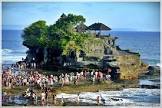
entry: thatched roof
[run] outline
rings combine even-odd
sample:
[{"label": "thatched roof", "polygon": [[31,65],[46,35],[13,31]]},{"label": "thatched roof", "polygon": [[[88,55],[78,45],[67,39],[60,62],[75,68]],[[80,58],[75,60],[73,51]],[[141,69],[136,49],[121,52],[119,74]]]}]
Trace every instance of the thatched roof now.
[{"label": "thatched roof", "polygon": [[91,30],[111,30],[111,28],[110,28],[104,24],[102,23],[95,23],[91,25],[86,29]]},{"label": "thatched roof", "polygon": [[84,24],[82,23],[74,28],[77,30],[75,31],[80,32],[85,32],[87,28],[88,27]]}]

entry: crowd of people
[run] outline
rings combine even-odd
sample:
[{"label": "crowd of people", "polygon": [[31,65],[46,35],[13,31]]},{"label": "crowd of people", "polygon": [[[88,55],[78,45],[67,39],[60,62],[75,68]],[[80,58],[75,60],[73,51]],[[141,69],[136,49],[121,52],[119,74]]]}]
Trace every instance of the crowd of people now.
[{"label": "crowd of people", "polygon": [[4,70],[2,74],[2,85],[5,86],[9,87],[20,86],[24,86],[28,85],[28,86],[32,85],[36,85],[40,87],[41,89],[45,89],[43,88],[48,85],[49,86],[53,86],[57,84],[61,84],[61,86],[67,85],[72,83],[76,85],[81,81],[86,80],[92,81],[93,84],[95,84],[95,82],[100,82],[102,80],[109,80],[111,79],[111,75],[109,74],[105,74],[100,71],[83,71],[74,73],[74,72],[62,74],[57,76],[58,75],[47,75],[41,74],[37,71],[22,71],[16,74],[14,69],[13,68],[9,68],[9,69]]},{"label": "crowd of people", "polygon": [[[29,69],[27,71],[25,63],[21,63],[23,64],[19,64],[13,65],[9,68],[5,69],[3,69],[2,78],[2,86],[4,87],[13,88],[17,86],[28,86],[29,88],[25,91],[24,96],[25,97],[29,97],[33,99],[37,100],[37,96],[33,89],[33,87],[37,87],[42,90],[41,96],[41,100],[43,101],[48,100],[48,92],[51,90],[48,88],[51,88],[55,86],[62,86],[72,84],[77,85],[83,82],[87,81],[91,81],[92,83],[93,84],[98,83],[103,80],[111,80],[111,76],[109,73],[110,70],[108,70],[108,73],[104,73],[98,70],[94,70],[88,71],[89,70],[84,70],[80,72],[63,73],[59,75],[46,75],[42,74],[37,71],[33,71]],[[55,98],[55,96],[52,97]]]}]

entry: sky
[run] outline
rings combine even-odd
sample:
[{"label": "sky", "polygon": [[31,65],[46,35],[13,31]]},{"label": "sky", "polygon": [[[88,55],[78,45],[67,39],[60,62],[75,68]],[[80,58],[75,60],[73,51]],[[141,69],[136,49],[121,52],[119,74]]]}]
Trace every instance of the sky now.
[{"label": "sky", "polygon": [[147,31],[160,31],[160,3],[158,2],[127,2],[123,3],[117,2],[111,3],[113,2],[70,2],[38,2],[3,2],[2,5],[2,29],[22,29],[25,27],[29,26],[30,24],[39,20],[44,20],[46,21],[48,25],[50,25],[55,23],[62,13],[66,14],[71,13],[79,15],[83,15],[86,19],[86,23],[84,23],[88,26],[96,22],[100,22],[103,23],[108,26],[114,30],[120,30]]}]

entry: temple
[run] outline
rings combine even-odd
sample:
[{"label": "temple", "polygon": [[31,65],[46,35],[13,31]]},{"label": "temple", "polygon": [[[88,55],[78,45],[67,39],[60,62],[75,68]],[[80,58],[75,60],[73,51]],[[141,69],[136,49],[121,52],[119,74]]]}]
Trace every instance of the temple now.
[{"label": "temple", "polygon": [[74,50],[69,51],[68,55],[64,56],[61,55],[61,51],[57,49],[44,48],[38,47],[31,47],[26,45],[25,42],[23,44],[29,48],[27,55],[26,60],[29,64],[31,67],[30,63],[35,63],[37,68],[41,68],[40,67],[48,69],[50,68],[55,69],[59,69],[59,67],[78,70],[76,69],[98,69],[102,70],[106,72],[110,71],[111,72],[111,76],[113,80],[124,79],[134,79],[138,78],[139,72],[141,72],[144,66],[145,65],[141,62],[139,53],[132,52],[128,50],[123,50],[115,43],[118,38],[119,37],[113,36],[112,37],[110,33],[105,34],[101,32],[105,31],[109,31],[112,29],[101,23],[95,23],[87,27],[85,24],[82,24],[78,25],[75,27],[75,31],[81,33],[88,33],[89,35],[88,39],[84,41],[83,45],[84,51],[82,50],[81,49],[79,53]]},{"label": "temple", "polygon": [[[127,56],[127,59],[124,60],[127,62],[127,65],[133,65],[132,61],[134,61],[133,59],[139,58],[141,58],[140,57],[139,53],[131,52],[128,50],[123,50],[118,46],[117,46],[115,42],[118,38],[118,37],[111,36],[110,32],[108,35],[101,34],[103,33],[100,31],[107,30],[112,30],[110,28],[105,25],[101,23],[94,23],[88,27],[85,25],[79,25],[76,27],[76,31],[81,32],[89,32],[91,33],[93,37],[97,37],[89,41],[85,42],[86,53],[85,51],[84,54],[84,58],[83,56],[79,56],[77,60],[77,64],[80,64],[77,66],[83,67],[83,68],[89,65],[93,65],[94,67],[98,67],[104,70],[111,69],[113,70],[113,75],[114,79],[127,78],[126,76],[122,77],[122,73],[120,73],[124,70],[120,69],[124,67],[120,64],[124,65],[124,62],[120,60],[122,58],[126,56]],[[129,58],[133,60],[131,61],[127,61]],[[138,59],[138,62],[141,63],[140,60],[141,59]],[[96,32],[97,30],[100,32]],[[94,31],[96,31],[95,32],[91,32]]]}]

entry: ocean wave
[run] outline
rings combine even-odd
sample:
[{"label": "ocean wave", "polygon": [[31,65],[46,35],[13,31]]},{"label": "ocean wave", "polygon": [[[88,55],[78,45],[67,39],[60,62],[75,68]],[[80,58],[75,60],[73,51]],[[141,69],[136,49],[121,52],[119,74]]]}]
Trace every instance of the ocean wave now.
[{"label": "ocean wave", "polygon": [[2,49],[2,54],[10,53],[14,51],[10,49]]},{"label": "ocean wave", "polygon": [[[91,104],[94,103],[92,104],[96,103],[97,96],[101,96],[105,101],[105,105],[118,105],[122,106],[123,105],[125,106],[130,105],[147,106],[151,105],[155,106],[160,104],[160,89],[154,89],[136,88],[127,88],[129,89],[124,89],[120,91],[109,91],[91,92],[84,92],[80,93],[79,98],[80,98],[80,102],[83,102]],[[77,98],[77,94],[71,94],[61,93],[57,95],[56,98],[60,98],[61,99],[62,97],[67,100],[71,102],[75,102]]]},{"label": "ocean wave", "polygon": [[162,64],[158,63],[155,65],[161,67],[161,65]]},{"label": "ocean wave", "polygon": [[151,66],[160,66],[160,59],[154,59],[153,58],[149,59],[151,58],[147,59],[145,58],[144,60],[142,57],[142,61],[145,63],[149,64]]},{"label": "ocean wave", "polygon": [[25,50],[20,50],[6,49],[2,49],[2,64],[12,64],[18,61],[23,60],[21,59],[26,57],[26,55]]},{"label": "ocean wave", "polygon": [[18,50],[8,49],[2,49],[2,55],[6,55],[19,54],[25,54],[26,52],[26,50],[20,49],[22,50]]},{"label": "ocean wave", "polygon": [[11,64],[16,62],[21,60],[23,60],[21,59],[26,57],[26,54],[12,54],[8,55],[2,55],[2,64]]}]

